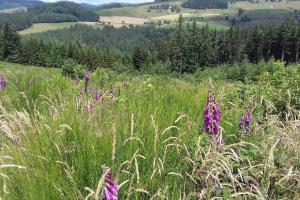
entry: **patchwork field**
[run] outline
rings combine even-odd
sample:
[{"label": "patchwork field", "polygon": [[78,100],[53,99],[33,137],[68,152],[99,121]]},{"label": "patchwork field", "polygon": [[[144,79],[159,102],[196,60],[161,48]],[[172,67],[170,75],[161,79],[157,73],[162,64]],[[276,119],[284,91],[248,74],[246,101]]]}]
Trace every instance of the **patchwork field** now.
[{"label": "patchwork field", "polygon": [[[239,8],[245,10],[247,15],[251,20],[251,22],[246,22],[241,25],[244,27],[259,23],[273,23],[281,22],[284,18],[293,14],[292,9],[300,9],[300,1],[267,2],[253,3],[242,1],[230,5],[229,9],[209,9],[201,10],[181,8],[181,1],[176,1],[169,4],[179,6],[181,10],[179,13],[171,13],[164,11],[160,12],[148,10],[149,6],[161,5],[161,3],[137,6],[131,6],[119,8],[103,9],[98,10],[97,13],[100,14],[100,24],[109,24],[118,27],[126,25],[142,25],[146,23],[153,22],[158,23],[159,21],[164,22],[169,22],[166,24],[162,24],[162,27],[174,27],[180,13],[187,21],[196,20],[198,24],[209,24],[218,28],[227,28],[231,23],[225,18],[232,18],[237,16]],[[82,23],[98,27],[102,26],[94,22],[67,22],[65,23],[43,23],[35,24],[31,27],[25,30],[19,31],[20,35],[26,35],[26,34],[42,32],[59,29],[68,28],[77,23]]]}]

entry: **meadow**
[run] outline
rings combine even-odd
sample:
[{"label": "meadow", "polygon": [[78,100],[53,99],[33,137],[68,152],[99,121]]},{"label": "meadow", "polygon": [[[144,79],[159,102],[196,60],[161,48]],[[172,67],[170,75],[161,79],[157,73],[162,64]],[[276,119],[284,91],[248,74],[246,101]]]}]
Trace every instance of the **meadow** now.
[{"label": "meadow", "polygon": [[[62,75],[60,69],[33,67],[1,62],[0,67],[1,80],[6,80],[0,91],[0,128],[1,138],[0,181],[3,188],[0,196],[5,199],[102,199],[103,190],[106,186],[103,181],[103,166],[111,169],[113,177],[119,188],[119,199],[211,199],[215,198],[234,199],[300,199],[300,165],[299,158],[300,148],[299,125],[300,109],[300,73],[299,66],[285,68],[283,63],[271,61],[255,65],[217,68],[193,75],[173,76],[133,74],[121,74],[105,69],[98,69],[92,73],[90,79],[74,80]],[[204,113],[209,89],[221,111],[220,137],[224,138],[224,143],[215,141],[213,136],[203,130]],[[239,128],[240,119],[243,113],[250,112],[253,116],[249,130]],[[239,80],[240,75],[245,74],[245,79]],[[96,98],[95,94],[101,95]]]}]

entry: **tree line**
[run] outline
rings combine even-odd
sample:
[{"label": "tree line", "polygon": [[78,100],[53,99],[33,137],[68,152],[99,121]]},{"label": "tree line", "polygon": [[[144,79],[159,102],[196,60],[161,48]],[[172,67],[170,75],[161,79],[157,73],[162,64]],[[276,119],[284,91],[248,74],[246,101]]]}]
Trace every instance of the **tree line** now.
[{"label": "tree line", "polygon": [[0,59],[18,63],[33,65],[52,67],[62,67],[65,60],[70,59],[83,66],[88,69],[92,70],[99,67],[106,67],[121,71],[124,70],[142,70],[149,69],[155,65],[163,67],[168,66],[169,72],[186,73],[192,73],[209,67],[213,67],[224,64],[234,64],[242,62],[246,60],[256,63],[262,60],[268,60],[272,58],[290,63],[299,62],[300,34],[300,22],[292,19],[287,19],[279,26],[272,25],[258,26],[247,30],[243,30],[237,26],[233,26],[226,30],[217,30],[208,26],[198,26],[196,22],[191,23],[185,23],[181,15],[176,29],[169,29],[157,28],[153,25],[149,26],[133,26],[117,29],[110,26],[105,26],[102,30],[98,30],[92,27],[81,25],[76,25],[70,29],[51,31],[45,33],[35,34],[21,39],[7,24],[0,33]]},{"label": "tree line", "polygon": [[200,68],[211,67],[223,64],[232,64],[240,62],[245,59],[247,59],[254,63],[256,63],[261,60],[268,60],[272,58],[290,63],[299,62],[300,34],[300,22],[290,18],[286,19],[280,26],[272,25],[273,24],[256,26],[254,28],[243,30],[238,26],[233,26],[228,30],[222,30],[218,31],[209,27],[208,25],[203,27],[198,27],[195,22],[186,28],[183,27],[183,19],[181,16],[179,20],[179,25],[170,45],[170,58],[173,70],[181,73],[188,72],[193,72]]},{"label": "tree line", "polygon": [[228,0],[189,0],[182,3],[182,7],[196,9],[208,9],[217,8],[224,9],[228,8]]},{"label": "tree line", "polygon": [[120,28],[116,28],[112,26],[105,26],[102,28],[97,28],[81,24],[77,24],[68,29],[56,30],[41,33],[31,34],[24,37],[24,40],[33,39],[41,40],[46,43],[53,42],[62,44],[69,43],[76,41],[89,47],[101,49],[114,49],[121,52],[125,54],[130,54],[139,46],[143,47],[143,48],[148,50],[155,49],[160,41],[167,41],[171,39],[172,33],[175,31],[172,29],[156,28],[156,25],[134,26],[124,26]]},{"label": "tree line", "polygon": [[30,39],[23,41],[21,41],[17,33],[10,28],[7,24],[3,29],[0,34],[0,60],[2,60],[29,65],[33,65],[49,67],[53,67],[60,68],[63,64],[66,59],[72,59],[79,64],[80,64],[91,70],[95,69],[99,67],[106,67],[111,68],[122,67],[122,65],[130,65],[130,59],[124,55],[122,55],[118,52],[112,49],[106,49],[92,48],[80,43],[65,43],[45,42],[41,40],[35,39]]}]

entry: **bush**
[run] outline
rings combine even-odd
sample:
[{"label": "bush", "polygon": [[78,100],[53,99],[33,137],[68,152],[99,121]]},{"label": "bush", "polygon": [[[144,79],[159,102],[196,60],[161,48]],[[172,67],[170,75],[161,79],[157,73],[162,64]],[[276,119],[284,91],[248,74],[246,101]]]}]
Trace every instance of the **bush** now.
[{"label": "bush", "polygon": [[142,73],[150,74],[154,75],[155,74],[162,75],[166,75],[171,74],[171,72],[170,63],[157,63],[155,64],[151,64],[153,65],[146,66],[143,68],[142,69]]},{"label": "bush", "polygon": [[72,59],[68,59],[66,60],[65,60],[62,66],[62,73],[64,76],[68,76],[72,78],[77,78],[75,77],[81,78],[83,77],[84,71],[84,67],[81,65],[80,65],[77,63]]}]

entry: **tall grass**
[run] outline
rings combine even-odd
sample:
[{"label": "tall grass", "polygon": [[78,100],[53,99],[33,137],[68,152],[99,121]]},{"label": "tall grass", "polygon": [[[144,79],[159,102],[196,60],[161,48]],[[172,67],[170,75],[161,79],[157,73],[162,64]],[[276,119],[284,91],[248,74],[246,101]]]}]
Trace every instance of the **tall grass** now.
[{"label": "tall grass", "polygon": [[[104,165],[112,169],[113,174],[120,187],[119,199],[211,199],[219,197],[226,199],[293,199],[299,198],[299,131],[299,114],[295,111],[288,121],[284,122],[275,115],[263,115],[258,102],[254,113],[254,119],[262,117],[262,121],[255,120],[252,136],[246,137],[239,132],[238,125],[240,115],[247,106],[247,102],[231,96],[239,88],[239,84],[220,81],[213,82],[217,101],[221,103],[222,115],[222,133],[226,144],[222,147],[216,147],[202,130],[204,108],[206,101],[208,82],[194,83],[162,76],[128,76],[100,71],[93,74],[87,95],[79,93],[84,87],[83,81],[77,86],[73,80],[61,76],[60,70],[29,68],[3,63],[0,66],[0,71],[8,80],[8,87],[0,92],[0,127],[1,139],[0,180],[4,190],[0,192],[2,199],[95,199],[97,194],[101,193],[102,167]],[[97,88],[103,96],[102,102],[93,102],[92,88]],[[111,97],[109,90],[111,83],[117,97]],[[93,112],[88,113],[88,105],[93,105]],[[121,82],[126,79],[126,88]]]}]

